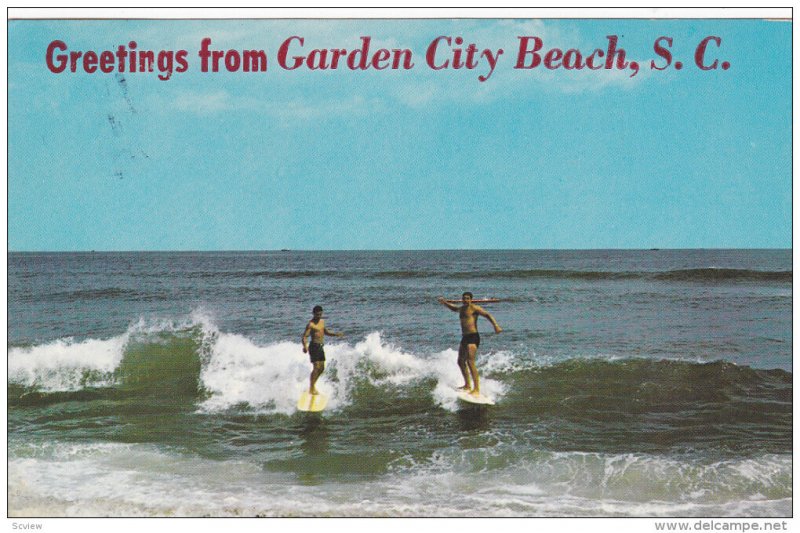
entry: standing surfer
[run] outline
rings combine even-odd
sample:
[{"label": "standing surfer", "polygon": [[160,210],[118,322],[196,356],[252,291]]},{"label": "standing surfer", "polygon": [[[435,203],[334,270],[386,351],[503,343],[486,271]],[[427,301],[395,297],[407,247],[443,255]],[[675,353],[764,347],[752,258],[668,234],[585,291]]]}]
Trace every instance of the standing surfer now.
[{"label": "standing surfer", "polygon": [[[467,391],[474,396],[480,396],[480,382],[475,362],[475,358],[480,341],[480,337],[477,328],[477,319],[479,315],[488,319],[493,326],[496,333],[500,333],[502,329],[492,315],[479,306],[472,303],[473,296],[471,292],[465,292],[462,296],[462,303],[460,307],[449,302],[442,297],[437,300],[454,312],[459,312],[460,321],[462,332],[462,338],[460,343],[457,362],[463,376],[465,384],[461,389]],[[470,385],[470,376],[474,385]]]},{"label": "standing surfer", "polygon": [[[309,353],[311,362],[313,366],[310,376],[310,381],[309,394],[314,395],[318,395],[315,385],[319,377],[323,373],[325,366],[324,340],[325,334],[337,337],[342,337],[344,333],[337,333],[327,329],[323,317],[322,319],[323,309],[320,305],[313,307],[313,317],[308,323],[302,336],[303,353]],[[310,336],[312,340],[307,344],[306,338]]]}]

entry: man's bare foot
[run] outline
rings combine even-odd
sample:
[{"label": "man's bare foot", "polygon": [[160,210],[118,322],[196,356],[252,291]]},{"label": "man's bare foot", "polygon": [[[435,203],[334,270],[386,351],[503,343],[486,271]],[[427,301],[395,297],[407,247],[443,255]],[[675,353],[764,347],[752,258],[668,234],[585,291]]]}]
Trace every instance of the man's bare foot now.
[{"label": "man's bare foot", "polygon": [[479,389],[474,389],[470,391],[470,395],[475,397],[479,397],[481,394]]},{"label": "man's bare foot", "polygon": [[313,395],[317,395],[320,393],[315,389],[309,391],[309,394]]},{"label": "man's bare foot", "polygon": [[471,390],[471,386],[469,385],[464,385],[466,386],[458,387],[457,390],[462,391],[469,391]]}]

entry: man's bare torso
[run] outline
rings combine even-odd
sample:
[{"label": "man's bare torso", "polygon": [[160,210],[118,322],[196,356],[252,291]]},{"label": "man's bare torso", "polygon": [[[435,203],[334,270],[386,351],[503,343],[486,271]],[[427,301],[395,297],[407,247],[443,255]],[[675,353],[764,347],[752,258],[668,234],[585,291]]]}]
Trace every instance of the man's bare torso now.
[{"label": "man's bare torso", "polygon": [[324,344],[325,328],[325,324],[324,319],[320,319],[317,323],[312,319],[308,324],[311,334],[311,342],[319,344]]},{"label": "man's bare torso", "polygon": [[470,304],[471,305],[463,305],[459,310],[459,315],[462,332],[464,334],[477,333],[477,322],[478,314],[474,305]]}]

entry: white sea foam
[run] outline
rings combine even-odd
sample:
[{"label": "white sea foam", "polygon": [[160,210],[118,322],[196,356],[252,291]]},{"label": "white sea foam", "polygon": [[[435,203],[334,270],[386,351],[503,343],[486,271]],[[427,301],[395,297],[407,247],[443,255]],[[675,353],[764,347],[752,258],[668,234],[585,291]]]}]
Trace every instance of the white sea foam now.
[{"label": "white sea foam", "polygon": [[[311,366],[299,343],[286,341],[263,343],[239,334],[220,332],[212,316],[200,309],[184,317],[175,318],[143,317],[132,323],[123,334],[107,339],[89,339],[77,342],[67,338],[28,348],[12,348],[9,352],[9,381],[48,392],[80,389],[86,386],[112,386],[113,372],[123,360],[126,349],[131,342],[164,342],[164,333],[183,333],[191,329],[199,335],[198,355],[202,364],[199,386],[210,396],[199,406],[202,411],[213,412],[246,406],[255,413],[275,412],[289,414],[295,411],[295,400],[307,386]],[[385,341],[380,332],[373,332],[358,340],[332,340],[325,347],[328,367],[318,383],[318,389],[329,396],[329,409],[334,410],[350,404],[354,389],[363,379],[382,389],[410,387],[422,380],[433,380],[435,384],[430,392],[432,401],[446,410],[456,411],[458,407],[456,388],[464,383],[456,362],[457,352],[452,347],[436,353],[415,353],[406,351]],[[481,350],[478,359],[482,393],[499,402],[506,393],[506,385],[494,376],[554,364],[546,355],[530,361],[509,350],[499,351]],[[87,383],[87,372],[93,381]]]},{"label": "white sea foam", "polygon": [[77,342],[70,338],[57,340],[46,344],[30,347],[9,349],[8,358],[8,378],[10,382],[30,387],[36,387],[46,392],[77,390],[86,386],[86,372],[100,373],[90,385],[101,386],[110,384],[110,377],[106,375],[110,373],[120,364],[128,337],[128,333],[109,339],[89,339]]},{"label": "white sea foam", "polygon": [[[50,443],[38,446],[11,442],[8,468],[9,516],[471,516],[787,516],[791,515],[791,455],[768,455],[714,462],[639,454],[542,453],[510,466],[486,472],[464,469],[457,457],[466,451],[452,448],[425,462],[381,476],[345,483],[317,478],[311,484],[300,482],[293,474],[272,471],[248,460],[212,460],[160,449],[152,445],[108,443],[104,444]],[[780,472],[781,478],[754,482],[753,476],[740,474],[743,464],[747,470]]]},{"label": "white sea foam", "polygon": [[[276,412],[290,414],[295,410],[296,399],[308,385],[310,370],[308,355],[303,353],[300,343],[284,342],[260,346],[242,335],[220,334],[212,347],[210,358],[201,375],[202,386],[212,395],[201,406],[202,410],[212,412],[247,405],[259,412]],[[351,404],[353,389],[360,380],[366,379],[374,386],[382,388],[407,386],[422,379],[435,377],[437,384],[432,393],[435,402],[449,410],[456,410],[456,388],[462,381],[456,362],[456,352],[450,349],[424,358],[420,355],[409,353],[383,341],[379,332],[372,332],[354,346],[340,341],[325,345],[327,368],[316,387],[329,397],[329,411]],[[505,390],[499,381],[484,378],[481,389],[491,397],[499,398]]]},{"label": "white sea foam", "polygon": [[[113,372],[122,362],[127,345],[133,338],[160,333],[180,331],[191,327],[200,326],[206,337],[212,337],[216,330],[210,317],[201,310],[179,320],[160,318],[140,318],[131,324],[125,332],[120,335],[105,339],[88,339],[77,341],[72,338],[65,338],[39,345],[28,347],[11,347],[8,352],[8,378],[9,382],[28,387],[35,387],[42,392],[73,391],[89,386],[98,387],[113,385]],[[157,341],[157,337],[151,337],[150,340]]]},{"label": "white sea foam", "polygon": [[[212,317],[202,311],[195,311],[189,316],[177,319],[161,318],[138,319],[121,335],[107,339],[87,339],[79,342],[72,339],[61,339],[37,346],[9,349],[9,381],[46,392],[77,390],[85,386],[112,386],[112,374],[122,361],[127,347],[134,339],[161,343],[159,334],[178,332],[197,327],[200,333],[199,355],[203,363],[200,386],[211,396],[200,406],[203,411],[220,411],[245,404],[257,412],[293,413],[297,396],[308,386],[310,367],[307,355],[303,353],[299,342],[279,342],[262,345],[242,335],[219,332]],[[385,342],[379,332],[372,332],[356,343],[330,342],[325,346],[328,367],[318,384],[319,390],[329,396],[329,410],[349,404],[353,389],[359,380],[366,379],[374,386],[382,388],[408,386],[422,379],[435,378],[437,384],[432,394],[436,403],[451,411],[456,409],[456,388],[463,380],[455,362],[457,353],[451,349],[432,354],[413,354]],[[511,353],[482,354],[479,368],[499,370],[510,364]],[[501,382],[483,377],[482,387],[483,392],[497,400],[504,392]],[[94,373],[91,382],[87,383],[87,373]]]},{"label": "white sea foam", "polygon": [[[458,407],[456,388],[463,385],[463,378],[456,363],[458,352],[452,349],[448,349],[436,355],[431,367],[437,379],[437,384],[432,394],[437,404],[450,411],[455,411]],[[493,354],[482,355],[483,360],[489,362],[478,365],[480,375],[481,393],[495,401],[499,400],[505,392],[505,387],[501,382],[487,377],[485,373],[484,364],[491,366]]]},{"label": "white sea foam", "polygon": [[[202,410],[210,412],[218,411],[245,404],[258,411],[273,411],[289,413],[294,411],[297,397],[307,384],[309,369],[307,358],[301,351],[299,343],[284,342],[260,347],[241,335],[220,334],[210,351],[211,355],[200,376],[203,388],[211,395],[201,406]],[[323,392],[328,392],[325,387],[319,386]]]}]

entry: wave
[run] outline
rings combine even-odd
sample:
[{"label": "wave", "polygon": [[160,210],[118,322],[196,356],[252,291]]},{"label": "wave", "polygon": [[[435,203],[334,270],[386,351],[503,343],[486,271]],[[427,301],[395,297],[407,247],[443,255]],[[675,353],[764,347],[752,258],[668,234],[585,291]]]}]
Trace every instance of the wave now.
[{"label": "wave", "polygon": [[109,287],[98,289],[86,289],[71,291],[64,291],[51,294],[49,299],[64,301],[70,301],[80,299],[88,300],[107,299],[119,299],[132,298],[137,296],[138,292],[130,289],[126,289],[115,287]]},{"label": "wave", "polygon": [[388,271],[366,274],[367,277],[379,279],[416,279],[437,278],[461,280],[466,279],[521,279],[536,278],[602,280],[630,279],[640,277],[645,273],[628,272],[587,271],[573,270],[541,269],[515,269],[503,271],[493,270],[450,272],[402,270],[398,271]]},{"label": "wave", "polygon": [[[274,342],[261,345],[242,335],[220,332],[209,318],[196,313],[193,317],[176,321],[140,320],[121,335],[108,339],[90,339],[79,341],[69,338],[38,345],[11,347],[8,354],[8,391],[10,405],[50,404],[70,399],[87,399],[140,395],[165,398],[182,398],[184,402],[196,403],[201,411],[216,412],[242,408],[255,412],[294,413],[296,399],[307,384],[309,369],[308,357],[297,342]],[[352,403],[352,398],[368,393],[370,388],[403,387],[409,383],[432,378],[455,383],[460,373],[452,362],[454,356],[433,366],[418,355],[407,353],[383,342],[379,332],[373,332],[354,345],[332,343],[325,346],[330,365],[319,388],[330,397],[329,406],[334,409]],[[450,398],[443,399],[450,409],[455,409],[455,394],[453,390]],[[490,380],[486,387],[499,391]],[[451,392],[447,385],[443,390]]]},{"label": "wave", "polygon": [[242,270],[238,271],[187,272],[185,277],[192,278],[234,279],[241,278],[262,278],[260,277],[279,279],[308,278],[322,277],[326,278],[347,276],[353,274],[336,270],[274,270],[270,271],[266,270],[255,271],[251,270]]},{"label": "wave", "polygon": [[634,279],[664,281],[705,281],[709,282],[718,281],[792,281],[792,271],[762,271],[742,269],[710,268],[686,269],[653,272],[649,271],[594,271],[541,269],[498,271],[466,272],[451,274],[454,278],[490,278],[533,279],[537,278],[548,279],[565,279],[590,281],[619,280],[630,280]]},{"label": "wave", "polygon": [[668,281],[769,281],[791,282],[793,277],[792,271],[765,271],[742,269],[712,268],[704,268],[702,269],[684,269],[658,273],[654,277],[659,280]]},{"label": "wave", "polygon": [[[793,272],[789,270],[770,271],[726,268],[696,268],[661,271],[622,271],[555,269],[526,269],[459,271],[415,270],[408,269],[380,271],[338,269],[340,270],[248,270],[187,272],[182,275],[188,278],[215,279],[261,278],[286,279],[314,278],[403,280],[408,279],[558,279],[594,281],[615,280],[646,280],[683,282],[687,281],[708,282],[792,282]],[[109,288],[96,291],[76,291],[79,297],[84,292],[86,297],[104,297],[113,296],[118,292],[127,297],[127,289]],[[153,274],[140,274],[147,277]]]},{"label": "wave", "polygon": [[[261,343],[242,335],[222,332],[201,312],[180,320],[138,320],[121,335],[108,339],[62,339],[45,344],[8,348],[8,389],[10,405],[44,404],[101,397],[139,396],[178,400],[207,413],[234,411],[293,414],[297,397],[307,386],[310,365],[298,342],[284,341]],[[716,421],[732,424],[758,422],[783,437],[783,428],[791,420],[792,374],[782,370],[761,370],[722,361],[704,363],[676,360],[593,358],[554,360],[506,351],[482,353],[479,361],[483,392],[497,401],[512,416],[561,416],[577,420],[599,420],[616,416],[634,418],[645,413],[695,413],[697,421],[716,416]],[[332,342],[325,347],[329,365],[318,386],[328,396],[331,411],[346,409],[369,416],[436,408],[459,410],[454,388],[462,383],[453,348],[433,353],[412,353],[386,342],[380,332],[372,332],[354,344]]]},{"label": "wave", "polygon": [[[77,301],[121,300],[132,301],[161,301],[173,298],[174,294],[164,291],[150,291],[146,292],[118,287],[107,287],[98,289],[82,289],[52,292],[46,295],[44,299],[49,302],[70,303]],[[12,288],[8,291],[15,301],[28,303],[37,301],[43,296],[32,292]]]},{"label": "wave", "polygon": [[8,380],[9,402],[13,404],[53,403],[67,399],[80,399],[137,394],[161,395],[165,397],[182,396],[194,397],[199,393],[199,374],[215,331],[204,319],[194,316],[182,321],[154,320],[148,322],[142,319],[133,324],[121,335],[108,339],[89,339],[77,341],[72,338],[66,338],[39,345],[11,347],[8,353]]},{"label": "wave", "polygon": [[260,460],[245,459],[213,460],[145,444],[113,443],[48,443],[39,445],[13,440],[9,443],[8,478],[9,491],[8,516],[307,516],[496,516],[732,516],[791,516],[792,506],[792,454],[763,454],[742,458],[721,459],[629,453],[623,454],[540,451],[503,468],[488,470],[480,465],[492,462],[495,452],[487,449],[464,449],[458,444],[443,448],[439,454],[418,463],[399,458],[389,473],[382,477],[353,479],[346,482],[314,478],[312,483],[298,483],[294,477],[268,469]]},{"label": "wave", "polygon": [[26,392],[65,392],[111,386],[114,382],[112,375],[122,360],[124,347],[128,342],[129,333],[107,340],[91,339],[77,342],[70,338],[61,339],[42,345],[9,348],[8,357],[8,375],[9,385]]}]

